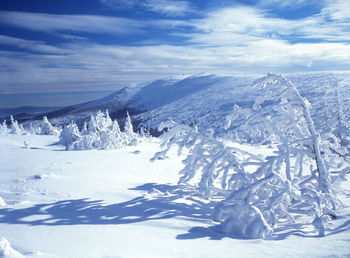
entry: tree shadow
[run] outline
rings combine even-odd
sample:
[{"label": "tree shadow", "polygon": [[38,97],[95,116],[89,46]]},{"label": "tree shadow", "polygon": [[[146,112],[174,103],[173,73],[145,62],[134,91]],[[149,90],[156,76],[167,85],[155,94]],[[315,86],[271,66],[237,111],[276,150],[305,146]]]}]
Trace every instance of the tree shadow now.
[{"label": "tree shadow", "polygon": [[[234,239],[248,239],[241,236],[237,236],[227,235],[221,232],[220,225],[212,224],[208,226],[208,222],[212,221],[212,216],[214,209],[218,202],[217,200],[210,201],[203,199],[199,193],[193,187],[181,185],[175,185],[148,183],[128,190],[136,190],[142,192],[142,195],[125,202],[113,204],[106,204],[101,200],[92,200],[88,198],[78,199],[63,200],[51,203],[39,204],[29,207],[20,209],[6,208],[0,209],[0,223],[9,224],[23,224],[33,226],[40,226],[45,225],[50,226],[73,225],[113,225],[137,223],[147,221],[152,221],[178,217],[185,220],[195,221],[203,223],[203,227],[197,226],[192,228],[186,233],[177,235],[175,239],[183,240],[207,238],[211,240],[220,240],[226,237]],[[291,236],[295,236],[311,238],[315,238],[319,237],[315,231],[310,231],[310,225],[300,224],[295,223],[293,224],[286,224],[274,229],[274,233],[267,240],[283,240]],[[334,228],[326,230],[326,236],[340,233],[350,229],[350,216],[343,216]]]},{"label": "tree shadow", "polygon": [[112,225],[136,223],[151,220],[158,220],[176,217],[181,217],[185,219],[202,221],[210,219],[213,209],[212,203],[203,201],[193,190],[186,186],[161,185],[150,183],[131,189],[147,192],[143,195],[135,198],[129,201],[108,205],[104,204],[102,200],[92,200],[87,198],[66,200],[43,204],[38,204],[31,207],[20,209],[16,209],[6,208],[0,209],[0,223],[13,224],[24,224],[34,226],[46,225],[50,226],[71,225],[81,225],[85,224],[94,225]]}]

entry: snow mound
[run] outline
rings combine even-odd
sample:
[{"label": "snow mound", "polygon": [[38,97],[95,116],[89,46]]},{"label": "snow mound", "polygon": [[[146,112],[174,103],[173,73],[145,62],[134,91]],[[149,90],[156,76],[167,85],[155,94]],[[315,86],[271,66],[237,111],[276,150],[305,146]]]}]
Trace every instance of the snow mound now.
[{"label": "snow mound", "polygon": [[3,237],[1,237],[0,242],[0,257],[12,257],[10,258],[19,257],[24,257],[23,255],[14,249],[13,249],[8,241],[8,240]]},{"label": "snow mound", "polygon": [[6,203],[0,195],[0,208],[2,206],[6,206],[7,204]]}]

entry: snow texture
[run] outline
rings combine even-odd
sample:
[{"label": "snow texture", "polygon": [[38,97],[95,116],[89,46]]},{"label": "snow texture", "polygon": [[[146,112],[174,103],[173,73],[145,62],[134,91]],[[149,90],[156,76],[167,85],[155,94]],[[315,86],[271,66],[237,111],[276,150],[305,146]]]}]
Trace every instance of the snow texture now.
[{"label": "snow texture", "polygon": [[10,242],[9,244],[8,240],[3,237],[1,237],[0,240],[0,257],[14,258],[19,257],[24,257],[23,255],[11,247]]},{"label": "snow texture", "polygon": [[[11,124],[2,123],[0,130],[0,152],[2,171],[0,175],[0,194],[6,201],[6,206],[0,207],[0,232],[9,239],[16,250],[3,237],[0,241],[0,251],[3,256],[27,255],[37,257],[229,257],[233,255],[240,257],[347,257],[350,253],[348,246],[350,237],[349,222],[350,212],[349,171],[349,73],[328,73],[282,76],[270,74],[262,78],[247,77],[194,76],[180,79],[168,79],[121,90],[103,99],[71,107],[57,112],[63,115],[49,120],[20,124],[12,118]],[[159,127],[163,144],[160,150],[158,138],[151,138],[142,128],[139,135],[135,133],[132,121],[141,121],[142,126],[152,128]],[[121,109],[124,115],[130,106],[135,116],[127,114],[123,132],[114,118]],[[65,126],[59,136],[53,132]],[[178,153],[173,149],[172,145],[178,145]],[[250,240],[255,238],[264,238],[269,240]],[[66,149],[83,151],[62,151]]]},{"label": "snow texture", "polygon": [[3,198],[0,196],[0,206],[6,206],[7,205]]},{"label": "snow texture", "polygon": [[[206,257],[231,257],[234,247],[234,256],[245,257],[310,257],[341,257],[350,254],[348,246],[350,235],[349,225],[350,205],[350,192],[346,190],[339,195],[345,207],[337,210],[337,217],[325,231],[325,236],[321,238],[316,236],[312,225],[303,222],[300,216],[298,224],[285,223],[276,228],[268,241],[243,239],[232,233],[225,234],[213,219],[213,211],[221,200],[215,199],[207,200],[191,185],[178,185],[178,171],[184,168],[173,149],[167,154],[168,158],[152,163],[147,162],[159,148],[158,142],[143,142],[136,146],[127,146],[117,150],[64,151],[64,146],[55,144],[58,140],[58,136],[42,135],[10,135],[0,137],[0,155],[2,159],[2,172],[0,176],[0,194],[6,201],[8,205],[0,208],[0,231],[20,253],[33,257]],[[264,146],[252,146],[236,144],[231,146],[249,153],[254,153],[257,159],[272,155],[275,150]],[[31,144],[31,149],[25,150],[22,143],[27,139]],[[255,231],[244,229],[247,234]],[[344,188],[349,189],[348,181]]]}]

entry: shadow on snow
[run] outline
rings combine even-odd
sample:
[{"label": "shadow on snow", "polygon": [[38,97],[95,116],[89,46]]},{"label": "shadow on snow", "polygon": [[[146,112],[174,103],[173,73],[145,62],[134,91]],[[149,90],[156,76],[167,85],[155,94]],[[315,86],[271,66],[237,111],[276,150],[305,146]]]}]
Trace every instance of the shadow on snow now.
[{"label": "shadow on snow", "polygon": [[44,225],[52,226],[65,225],[76,225],[87,224],[91,225],[122,224],[127,224],[153,220],[165,219],[175,217],[181,217],[192,220],[207,220],[211,218],[212,211],[213,207],[210,203],[200,199],[198,194],[193,193],[193,190],[185,186],[161,185],[150,183],[131,189],[146,192],[146,193],[129,201],[107,205],[101,200],[92,200],[87,198],[81,199],[63,200],[52,203],[40,204],[27,208],[19,209],[6,208],[0,209],[0,223],[15,224],[24,224],[33,226]]},{"label": "shadow on snow", "polygon": [[[81,199],[64,200],[46,204],[38,204],[31,207],[20,209],[16,209],[6,208],[0,209],[0,223],[13,224],[21,224],[33,226],[38,226],[45,225],[49,226],[72,225],[112,225],[127,224],[165,219],[177,217],[185,220],[201,222],[207,226],[201,227],[193,227],[186,233],[177,235],[176,239],[183,240],[204,238],[208,238],[212,240],[219,240],[225,237],[237,239],[245,239],[238,236],[228,236],[222,233],[219,225],[214,225],[208,226],[208,222],[212,220],[212,215],[217,201],[207,201],[201,198],[199,193],[195,191],[192,187],[185,186],[148,183],[131,189],[144,192],[144,194],[129,201],[108,205],[104,204],[102,200],[91,200],[87,198]],[[275,229],[273,235],[269,240],[282,240],[292,235],[303,237],[317,237],[314,231],[310,232],[304,224],[289,224]],[[350,215],[342,217],[342,224],[336,226],[332,229],[327,231],[326,235],[333,235],[350,229]]]}]

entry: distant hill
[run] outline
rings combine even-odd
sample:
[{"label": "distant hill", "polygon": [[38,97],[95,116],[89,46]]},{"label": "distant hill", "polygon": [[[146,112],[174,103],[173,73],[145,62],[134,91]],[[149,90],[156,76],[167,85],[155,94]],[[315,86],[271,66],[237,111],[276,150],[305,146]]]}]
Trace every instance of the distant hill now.
[{"label": "distant hill", "polygon": [[34,114],[35,115],[42,113],[53,112],[51,111],[57,110],[63,108],[61,107],[44,107],[26,106],[21,106],[23,107],[9,108],[0,108],[0,117],[1,119],[5,119],[12,115],[17,119],[32,118]]},{"label": "distant hill", "polygon": [[[53,123],[61,125],[68,123],[73,120],[81,124],[97,111],[108,109],[111,117],[122,121],[125,117],[128,110],[131,115],[135,126],[141,125],[153,129],[157,127],[160,122],[171,119],[180,123],[195,124],[200,128],[214,127],[217,133],[223,133],[226,117],[232,110],[235,104],[244,107],[250,106],[257,95],[257,89],[253,87],[252,83],[259,78],[255,76],[230,76],[202,75],[178,79],[173,78],[157,80],[148,84],[135,87],[127,87],[103,98],[88,102],[45,113]],[[307,98],[312,105],[311,111],[317,128],[326,129],[333,124],[332,120],[336,115],[345,121],[350,122],[350,72],[329,72],[327,73],[311,73],[286,75],[297,87],[303,96]],[[31,117],[31,119],[41,119],[43,114]]]}]

